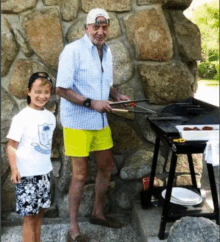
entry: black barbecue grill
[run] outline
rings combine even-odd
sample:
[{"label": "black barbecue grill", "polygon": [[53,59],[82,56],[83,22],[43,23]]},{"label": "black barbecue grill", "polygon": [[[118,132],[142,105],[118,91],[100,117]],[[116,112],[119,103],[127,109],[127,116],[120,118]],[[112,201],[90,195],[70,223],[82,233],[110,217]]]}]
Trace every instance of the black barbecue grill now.
[{"label": "black barbecue grill", "polygon": [[178,125],[200,125],[198,124],[210,125],[219,124],[219,107],[204,102],[191,97],[185,100],[179,101],[164,108],[158,117],[147,117],[148,120],[157,137],[155,147],[149,186],[147,193],[146,204],[150,204],[151,196],[156,189],[153,185],[155,174],[160,143],[161,140],[167,144],[172,153],[171,163],[168,180],[166,196],[164,201],[160,227],[158,235],[159,239],[164,239],[164,233],[167,222],[179,219],[183,216],[202,216],[211,219],[215,219],[217,224],[219,224],[219,207],[218,198],[215,181],[213,168],[212,164],[207,164],[208,171],[213,202],[214,204],[214,211],[203,213],[194,213],[174,214],[170,212],[170,201],[175,173],[177,158],[176,154],[187,154],[192,181],[192,188],[196,190],[200,193],[200,189],[197,187],[194,168],[192,158],[192,154],[197,153],[203,153],[206,146],[207,141],[201,140],[188,141],[181,143],[175,142],[172,140],[181,138],[179,132],[175,126]]}]

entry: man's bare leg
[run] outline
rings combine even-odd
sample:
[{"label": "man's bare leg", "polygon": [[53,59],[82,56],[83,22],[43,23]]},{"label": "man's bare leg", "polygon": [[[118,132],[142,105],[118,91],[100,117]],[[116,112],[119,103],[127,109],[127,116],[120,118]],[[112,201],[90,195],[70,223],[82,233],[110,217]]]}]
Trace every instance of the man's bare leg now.
[{"label": "man's bare leg", "polygon": [[70,185],[69,190],[69,201],[70,219],[71,223],[70,230],[72,237],[74,238],[79,235],[80,235],[80,231],[78,223],[78,215],[79,207],[82,196],[84,185],[87,178],[88,168],[88,158],[86,157],[71,157],[73,167],[73,171]]},{"label": "man's bare leg", "polygon": [[95,217],[105,220],[105,215],[104,217],[103,211],[105,200],[106,193],[108,188],[111,175],[112,172],[114,168],[114,165],[112,153],[110,149],[102,151],[96,151],[96,157],[97,161],[98,169],[96,180],[95,200],[95,202],[92,214]]}]

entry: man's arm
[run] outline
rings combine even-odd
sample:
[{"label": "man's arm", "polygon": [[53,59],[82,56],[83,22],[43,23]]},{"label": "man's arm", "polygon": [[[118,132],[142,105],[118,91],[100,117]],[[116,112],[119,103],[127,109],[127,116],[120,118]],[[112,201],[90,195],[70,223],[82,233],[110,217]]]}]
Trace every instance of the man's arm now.
[{"label": "man's arm", "polygon": [[81,105],[82,106],[84,101],[87,99],[81,95],[78,94],[74,91],[70,89],[60,88],[62,87],[56,87],[56,94],[57,94],[63,98],[64,98],[71,102],[75,104]]},{"label": "man's arm", "polygon": [[[87,98],[81,95],[76,93],[76,92],[70,89],[60,88],[62,87],[56,87],[56,93],[63,98],[64,98],[73,103],[79,105],[83,106],[83,103]],[[110,102],[108,101],[92,100],[91,102],[91,106],[90,108],[95,110],[99,112],[112,112],[112,109],[110,105]]]}]

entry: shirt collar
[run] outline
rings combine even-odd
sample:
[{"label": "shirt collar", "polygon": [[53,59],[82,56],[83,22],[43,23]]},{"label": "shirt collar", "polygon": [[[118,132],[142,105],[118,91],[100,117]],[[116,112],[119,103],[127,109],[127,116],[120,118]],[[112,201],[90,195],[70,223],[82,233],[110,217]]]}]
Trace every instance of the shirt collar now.
[{"label": "shirt collar", "polygon": [[[95,46],[91,41],[86,33],[85,32],[83,39],[84,37],[84,40],[86,44],[89,48],[92,48],[94,46],[95,48]],[[108,47],[107,46],[105,43],[102,45],[102,49],[106,51]]]}]

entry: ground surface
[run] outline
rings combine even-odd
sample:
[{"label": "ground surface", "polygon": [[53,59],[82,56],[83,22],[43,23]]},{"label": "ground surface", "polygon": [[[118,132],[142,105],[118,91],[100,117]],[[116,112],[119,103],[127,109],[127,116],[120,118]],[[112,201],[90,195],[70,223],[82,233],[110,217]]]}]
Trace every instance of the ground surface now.
[{"label": "ground surface", "polygon": [[194,97],[201,100],[217,106],[219,106],[219,86],[217,85],[209,85],[213,83],[211,80],[209,84],[209,81],[199,81],[198,84],[198,88],[196,93]]}]

